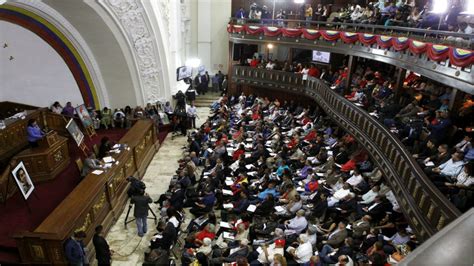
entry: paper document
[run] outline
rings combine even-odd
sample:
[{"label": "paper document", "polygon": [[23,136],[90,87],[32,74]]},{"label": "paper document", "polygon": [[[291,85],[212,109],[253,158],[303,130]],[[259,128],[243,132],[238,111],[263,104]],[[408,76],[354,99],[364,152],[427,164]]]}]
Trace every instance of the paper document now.
[{"label": "paper document", "polygon": [[435,165],[433,162],[429,161],[425,163],[425,166],[430,167]]},{"label": "paper document", "polygon": [[286,211],[284,210],[286,209],[281,206],[276,206],[274,207],[277,212],[281,212]]},{"label": "paper document", "polygon": [[234,235],[228,232],[223,232],[223,238],[234,240]]},{"label": "paper document", "polygon": [[247,211],[252,212],[252,213],[255,212],[256,208],[257,208],[256,205],[249,205],[247,209]]},{"label": "paper document", "polygon": [[96,175],[99,175],[103,173],[105,171],[99,170],[94,170],[92,173]]},{"label": "paper document", "polygon": [[234,182],[231,180],[226,180],[225,183],[227,186],[232,186]]},{"label": "paper document", "polygon": [[103,160],[105,163],[110,163],[114,161],[114,159],[110,156],[106,156],[108,157],[104,157]]},{"label": "paper document", "polygon": [[221,221],[220,224],[219,222],[220,227],[231,229],[232,227],[229,223]]},{"label": "paper document", "polygon": [[234,207],[232,203],[226,203],[228,204],[223,204],[223,208],[226,209],[232,209]]},{"label": "paper document", "polygon": [[232,196],[233,194],[234,193],[230,190],[223,189],[222,191],[223,195],[228,195]]}]

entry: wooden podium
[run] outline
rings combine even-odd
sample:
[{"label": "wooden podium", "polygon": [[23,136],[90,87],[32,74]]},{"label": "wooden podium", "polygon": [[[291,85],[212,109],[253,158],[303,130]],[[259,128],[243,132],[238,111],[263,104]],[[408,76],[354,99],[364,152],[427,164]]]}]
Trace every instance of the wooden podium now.
[{"label": "wooden podium", "polygon": [[70,161],[68,146],[68,139],[59,135],[54,131],[49,131],[45,137],[38,142],[39,147],[25,150],[15,156],[17,162],[23,161],[24,164],[33,182],[39,182],[53,179],[63,170],[67,167]]}]

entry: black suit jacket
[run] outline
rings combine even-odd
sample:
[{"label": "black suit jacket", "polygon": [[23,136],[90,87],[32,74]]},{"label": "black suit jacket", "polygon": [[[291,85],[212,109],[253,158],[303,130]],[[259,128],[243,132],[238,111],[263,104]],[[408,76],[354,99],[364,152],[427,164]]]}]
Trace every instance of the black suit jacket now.
[{"label": "black suit jacket", "polygon": [[96,233],[93,237],[93,243],[96,253],[96,260],[97,258],[99,264],[110,264],[111,256],[109,246],[106,240],[101,236],[97,234]]},{"label": "black suit jacket", "polygon": [[185,197],[185,192],[183,189],[179,189],[179,190],[172,193],[170,200],[170,204],[176,209],[181,209],[183,206],[184,201]]}]

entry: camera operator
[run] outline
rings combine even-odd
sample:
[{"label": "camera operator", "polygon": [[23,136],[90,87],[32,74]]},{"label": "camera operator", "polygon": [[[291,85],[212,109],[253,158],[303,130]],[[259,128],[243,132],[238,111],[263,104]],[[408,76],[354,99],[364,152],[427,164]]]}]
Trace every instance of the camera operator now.
[{"label": "camera operator", "polygon": [[[134,211],[134,215],[136,222],[138,232],[138,236],[143,237],[147,230],[147,219],[149,207],[148,204],[153,202],[147,193],[145,193],[144,183],[134,178],[137,182],[132,180],[131,186],[129,190],[129,195],[132,194],[131,199],[131,204],[135,204]],[[139,185],[140,189],[135,193],[135,191],[130,192],[132,189],[132,187],[135,183],[138,187],[138,181],[144,185]]]},{"label": "camera operator", "polygon": [[127,192],[129,198],[133,197],[131,196],[139,195],[142,190],[144,191],[146,189],[146,185],[143,182],[136,178],[132,176],[128,176],[126,180],[131,183],[129,188]]}]

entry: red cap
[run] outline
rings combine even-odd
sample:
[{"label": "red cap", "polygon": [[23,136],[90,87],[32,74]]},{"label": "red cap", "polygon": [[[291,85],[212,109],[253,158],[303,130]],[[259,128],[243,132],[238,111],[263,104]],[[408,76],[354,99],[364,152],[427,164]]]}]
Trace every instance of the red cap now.
[{"label": "red cap", "polygon": [[279,239],[275,240],[275,245],[282,246],[286,245],[285,244],[285,240],[283,239]]}]

